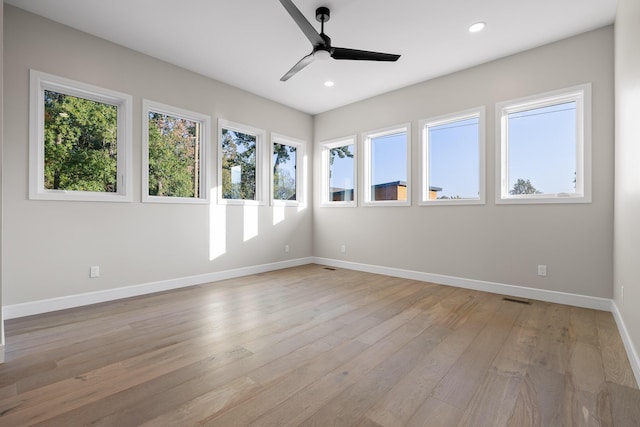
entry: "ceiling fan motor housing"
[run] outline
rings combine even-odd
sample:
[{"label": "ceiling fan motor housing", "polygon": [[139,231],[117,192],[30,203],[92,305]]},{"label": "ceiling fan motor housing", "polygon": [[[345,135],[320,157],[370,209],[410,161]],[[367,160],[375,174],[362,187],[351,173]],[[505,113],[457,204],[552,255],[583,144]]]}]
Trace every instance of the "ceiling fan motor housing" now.
[{"label": "ceiling fan motor housing", "polygon": [[316,10],[316,19],[317,21],[322,23],[327,22],[330,20],[330,10],[326,7],[318,7]]}]

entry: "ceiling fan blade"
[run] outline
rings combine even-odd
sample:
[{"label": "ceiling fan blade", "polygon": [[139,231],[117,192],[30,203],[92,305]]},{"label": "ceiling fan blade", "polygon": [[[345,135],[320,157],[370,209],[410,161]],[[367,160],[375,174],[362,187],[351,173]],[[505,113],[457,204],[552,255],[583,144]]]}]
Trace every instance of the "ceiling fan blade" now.
[{"label": "ceiling fan blade", "polygon": [[304,57],[289,70],[286,74],[281,77],[280,81],[286,81],[298,72],[311,63],[314,59],[314,54],[312,53]]},{"label": "ceiling fan blade", "polygon": [[352,49],[336,47],[333,51],[331,55],[334,59],[341,60],[357,60],[380,61],[389,61],[393,62],[398,60],[400,57],[400,55],[367,51]]},{"label": "ceiling fan blade", "polygon": [[282,4],[299,27],[305,35],[309,40],[313,46],[325,45],[325,41],[316,30],[313,26],[304,16],[291,0],[280,0],[281,4]]}]

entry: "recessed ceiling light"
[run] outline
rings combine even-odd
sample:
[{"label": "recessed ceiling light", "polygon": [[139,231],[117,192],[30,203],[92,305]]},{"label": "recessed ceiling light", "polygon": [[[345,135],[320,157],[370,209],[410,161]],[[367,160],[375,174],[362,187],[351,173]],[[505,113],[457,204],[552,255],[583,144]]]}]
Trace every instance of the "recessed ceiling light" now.
[{"label": "recessed ceiling light", "polygon": [[334,86],[334,82],[332,81],[325,81],[324,85],[327,87],[332,87]]},{"label": "recessed ceiling light", "polygon": [[479,22],[472,24],[469,28],[469,32],[474,33],[482,31],[486,26],[486,23],[484,22]]}]

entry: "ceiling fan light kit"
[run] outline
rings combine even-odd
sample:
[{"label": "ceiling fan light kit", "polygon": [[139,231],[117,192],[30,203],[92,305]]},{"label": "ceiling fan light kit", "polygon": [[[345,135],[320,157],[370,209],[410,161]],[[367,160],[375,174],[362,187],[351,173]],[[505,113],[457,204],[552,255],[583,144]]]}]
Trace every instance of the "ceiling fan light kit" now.
[{"label": "ceiling fan light kit", "polygon": [[311,43],[313,47],[312,52],[308,55],[304,57],[289,70],[286,74],[281,77],[280,81],[286,81],[298,72],[315,60],[326,60],[330,58],[341,60],[359,60],[396,62],[400,57],[400,55],[337,47],[331,46],[331,38],[324,33],[324,24],[330,20],[330,10],[326,7],[318,7],[316,10],[316,20],[321,23],[321,29],[320,34],[304,16],[291,0],[280,0],[281,3]]}]

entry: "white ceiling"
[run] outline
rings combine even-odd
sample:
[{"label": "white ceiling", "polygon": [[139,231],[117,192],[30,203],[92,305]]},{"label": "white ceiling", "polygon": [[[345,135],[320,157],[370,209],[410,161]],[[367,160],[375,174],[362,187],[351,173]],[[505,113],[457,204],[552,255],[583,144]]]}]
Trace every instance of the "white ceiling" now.
[{"label": "white ceiling", "polygon": [[[315,9],[320,6],[330,7],[331,19],[324,27],[334,46],[401,54],[397,63],[334,60],[316,61],[286,82],[281,82],[279,78],[300,59],[311,52],[311,45],[278,0],[5,0],[5,2],[119,44],[311,114],[315,114],[395,89],[446,74],[613,23],[618,0],[292,0],[318,31],[320,25],[315,19]],[[488,24],[484,32],[472,34],[467,31],[469,24],[483,20]],[[333,79],[335,86],[327,89],[322,83]]]}]

